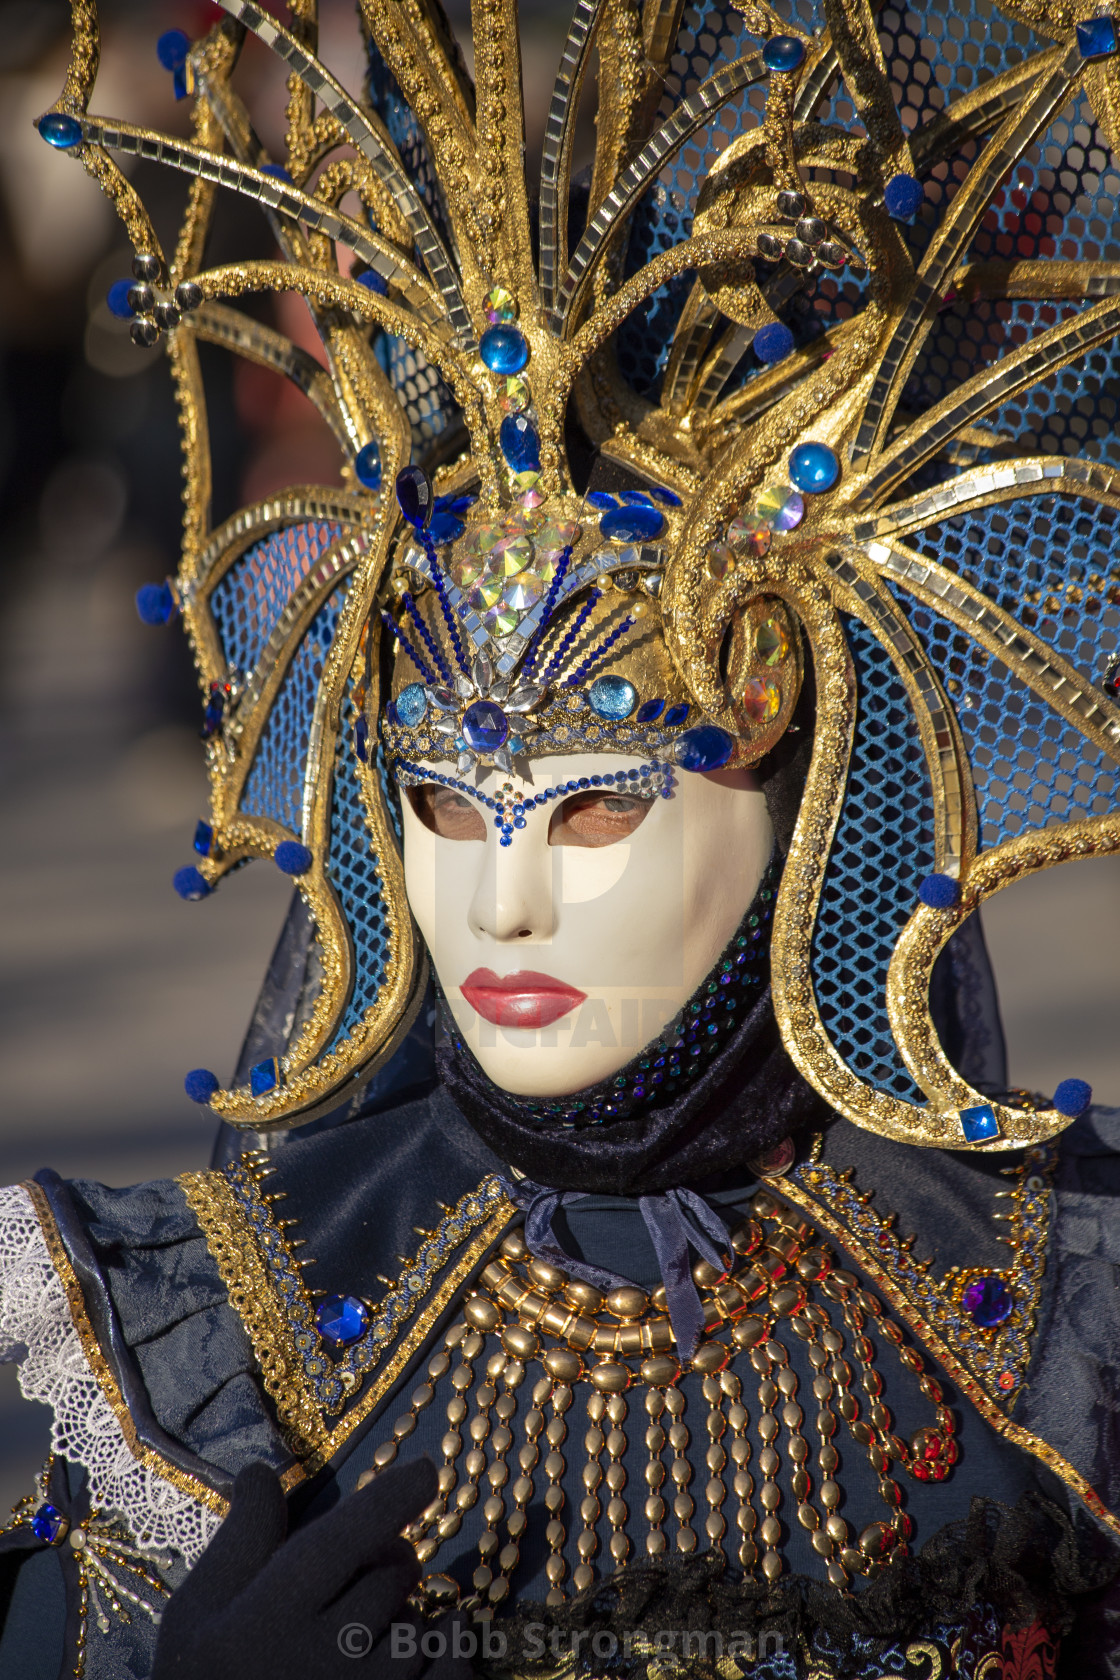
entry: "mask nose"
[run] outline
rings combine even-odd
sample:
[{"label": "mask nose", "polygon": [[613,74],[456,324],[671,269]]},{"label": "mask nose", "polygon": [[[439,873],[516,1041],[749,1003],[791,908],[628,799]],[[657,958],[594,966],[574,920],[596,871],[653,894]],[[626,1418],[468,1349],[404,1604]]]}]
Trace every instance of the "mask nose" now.
[{"label": "mask nose", "polygon": [[520,941],[544,943],[550,940],[556,928],[553,853],[547,842],[549,812],[533,812],[524,830],[516,831],[511,846],[501,847],[496,833],[492,831],[480,863],[480,871],[468,914],[470,925],[478,935],[504,943]]}]

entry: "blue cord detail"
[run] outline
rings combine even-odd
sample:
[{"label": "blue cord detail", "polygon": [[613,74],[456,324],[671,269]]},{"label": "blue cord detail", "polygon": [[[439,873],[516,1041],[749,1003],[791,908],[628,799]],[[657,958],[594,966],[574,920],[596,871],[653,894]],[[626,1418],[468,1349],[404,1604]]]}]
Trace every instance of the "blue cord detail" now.
[{"label": "blue cord detail", "polygon": [[[464,676],[470,678],[470,668],[465,656],[458,628],[446,591],[446,579],[438,559],[429,533],[425,530],[418,533],[423,544],[431,570],[431,580],[436,590],[448,632],[459,668]],[[448,672],[447,679],[449,686],[452,680]]]},{"label": "blue cord detail", "polygon": [[570,648],[576,639],[601,596],[601,591],[595,587],[581,607],[574,623],[552,655],[548,665],[539,680],[542,685],[547,686],[557,674]]},{"label": "blue cord detail", "polygon": [[535,664],[540,652],[543,638],[549,624],[559,592],[569,569],[572,551],[570,544],[562,551],[552,580],[546,595],[540,621],[522,665],[521,674],[522,681],[527,679]]},{"label": "blue cord detail", "polygon": [[426,681],[434,686],[438,683],[438,678],[415,648],[408,637],[388,613],[382,610],[381,616],[384,624],[411,659]]},{"label": "blue cord detail", "polygon": [[405,592],[402,598],[402,602],[414,624],[430,655],[445,683],[449,686],[453,683],[452,674],[441,649],[423,619],[410,592]]},{"label": "blue cord detail", "polygon": [[589,676],[592,670],[596,668],[607,655],[614,643],[630,628],[638,621],[629,614],[613,629],[599,645],[591,650],[576,671],[566,679],[566,686],[575,687]]}]

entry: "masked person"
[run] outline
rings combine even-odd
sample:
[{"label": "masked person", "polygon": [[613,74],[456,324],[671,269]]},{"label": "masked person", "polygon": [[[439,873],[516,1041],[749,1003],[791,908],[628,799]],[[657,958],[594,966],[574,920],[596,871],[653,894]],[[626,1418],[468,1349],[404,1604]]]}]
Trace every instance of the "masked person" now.
[{"label": "masked person", "polygon": [[[858,0],[696,9],[608,0],[577,6],[549,108],[539,186],[526,188],[517,20],[499,0],[472,10],[473,80],[436,4],[362,5],[369,84],[353,99],[318,61],[312,4],[284,27],[243,0],[202,40],[164,35],[159,55],[195,103],[189,143],[87,114],[97,59],[93,9],[79,6],[67,86],[38,131],[105,186],[135,245],[131,335],[166,352],[182,419],[187,494],[179,575],[140,593],[142,617],[183,621],[199,663],[212,802],[177,890],[203,900],[245,859],[272,858],[297,891],[234,1082],[195,1069],[186,1087],[226,1123],[213,1170],[119,1192],[46,1174],[4,1193],[2,1329],[27,1395],[55,1408],[54,1454],[2,1540],[12,1583],[0,1667],[23,1676],[355,1673],[626,1676],[1112,1675],[1119,1660],[1115,1120],[1074,1077],[1046,1098],[1009,1090],[977,907],[1015,879],[1120,845],[1117,803],[1115,303],[1108,156],[1120,88],[1116,21],[1024,0],[875,16]],[[286,373],[326,416],[344,455],[343,489],[296,486],[211,528],[200,341]],[[238,96],[237,58],[250,31],[290,72],[285,161],[271,163]],[[275,259],[206,267],[206,232],[219,189],[258,201],[275,232]],[[115,157],[146,154],[192,178],[180,237],[166,255]],[[267,290],[303,297],[323,345],[318,361],[257,320],[249,300]],[[600,110],[590,183],[570,181],[575,114],[596,56]]]}]

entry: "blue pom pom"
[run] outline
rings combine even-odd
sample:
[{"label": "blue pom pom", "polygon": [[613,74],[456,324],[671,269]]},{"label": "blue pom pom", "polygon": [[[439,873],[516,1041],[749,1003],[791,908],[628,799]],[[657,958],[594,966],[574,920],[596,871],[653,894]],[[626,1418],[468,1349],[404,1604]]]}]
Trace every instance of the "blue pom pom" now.
[{"label": "blue pom pom", "polygon": [[773,364],[783,359],[793,350],[795,342],[793,332],[781,322],[771,322],[758,329],[755,334],[752,347],[758,360],[764,364]]},{"label": "blue pom pom", "polygon": [[894,176],[886,185],[884,191],[884,202],[889,215],[894,219],[907,223],[913,221],[923,201],[925,190],[921,182],[905,173]]},{"label": "blue pom pom", "polygon": [[955,879],[940,873],[935,873],[924,878],[918,887],[918,895],[921,902],[929,907],[937,909],[947,909],[957,904],[960,897],[960,885]]},{"label": "blue pom pom", "polygon": [[380,273],[374,269],[370,268],[360,273],[356,278],[359,284],[380,296],[388,296],[388,283]]},{"label": "blue pom pom", "polygon": [[1084,1112],[1091,1102],[1092,1090],[1088,1083],[1080,1079],[1073,1078],[1061,1081],[1053,1095],[1053,1107],[1059,1112],[1071,1118],[1076,1118]]},{"label": "blue pom pom", "polygon": [[187,1095],[194,1103],[207,1104],[211,1098],[220,1088],[220,1082],[211,1070],[197,1068],[187,1073],[184,1082],[184,1088]]},{"label": "blue pom pom", "polygon": [[175,28],[165,32],[158,39],[156,45],[156,53],[159,62],[164,69],[171,72],[181,69],[185,64],[190,47],[190,40],[183,30]]},{"label": "blue pom pom", "polygon": [[284,166],[274,163],[270,163],[261,166],[260,172],[268,176],[291,185],[293,179],[290,173]]},{"label": "blue pom pom", "polygon": [[274,862],[281,871],[292,876],[298,876],[307,872],[313,861],[313,854],[308,848],[297,842],[291,841],[283,841],[277,847],[274,854]]},{"label": "blue pom pom", "polygon": [[174,891],[186,901],[198,901],[210,895],[212,889],[198,869],[192,866],[187,866],[176,871],[173,880]]},{"label": "blue pom pom", "polygon": [[135,601],[137,613],[143,623],[153,626],[166,625],[176,614],[176,601],[170,586],[166,581],[159,584],[151,583],[143,586],[136,592]]}]

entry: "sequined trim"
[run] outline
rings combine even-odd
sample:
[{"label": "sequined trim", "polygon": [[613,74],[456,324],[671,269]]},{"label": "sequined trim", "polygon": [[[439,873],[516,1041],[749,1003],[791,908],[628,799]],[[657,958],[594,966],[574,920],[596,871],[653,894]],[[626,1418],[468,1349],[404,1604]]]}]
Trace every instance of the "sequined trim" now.
[{"label": "sequined trim", "polygon": [[[774,1188],[812,1217],[825,1232],[844,1249],[874,1283],[928,1353],[938,1361],[984,1419],[1002,1436],[1046,1465],[1079,1496],[1091,1512],[1111,1530],[1120,1535],[1120,1517],[1112,1513],[1084,1477],[1050,1445],[1010,1419],[966,1365],[957,1347],[950,1345],[938,1323],[940,1302],[935,1294],[927,1307],[905,1274],[907,1266],[918,1276],[923,1275],[895,1235],[883,1224],[888,1240],[880,1244],[876,1230],[874,1250],[864,1242],[870,1230],[854,1234],[827,1198],[835,1194],[838,1204],[859,1195],[819,1162],[774,1181]],[[865,1213],[866,1205],[856,1202]]]}]

